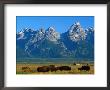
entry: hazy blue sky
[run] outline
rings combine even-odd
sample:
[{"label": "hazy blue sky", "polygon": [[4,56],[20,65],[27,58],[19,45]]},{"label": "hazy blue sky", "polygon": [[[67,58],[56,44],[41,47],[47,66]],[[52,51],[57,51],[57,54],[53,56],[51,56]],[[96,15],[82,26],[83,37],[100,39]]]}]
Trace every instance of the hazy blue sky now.
[{"label": "hazy blue sky", "polygon": [[35,30],[37,30],[41,28],[47,29],[48,27],[53,26],[56,30],[57,31],[61,33],[67,31],[71,25],[78,21],[79,21],[81,25],[84,29],[90,26],[94,27],[94,16],[17,16],[16,19],[16,26],[17,32],[20,31],[25,28],[31,28]]}]

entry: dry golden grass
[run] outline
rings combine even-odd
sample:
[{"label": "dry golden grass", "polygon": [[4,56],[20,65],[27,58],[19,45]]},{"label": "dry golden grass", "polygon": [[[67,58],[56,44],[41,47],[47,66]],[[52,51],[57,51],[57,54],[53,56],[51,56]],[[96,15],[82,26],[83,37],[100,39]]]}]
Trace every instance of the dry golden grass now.
[{"label": "dry golden grass", "polygon": [[[79,68],[83,65],[85,64],[78,65],[68,64],[50,64],[52,63],[48,64],[50,63],[44,64],[20,64],[20,63],[16,65],[16,74],[94,74],[94,64],[89,64],[90,68],[90,71],[81,71],[77,69]],[[40,66],[48,66],[49,65],[62,66],[70,66],[71,68],[71,70],[69,71],[62,71],[58,70],[55,72],[56,71],[50,72],[52,71],[46,72],[37,72],[37,68]],[[22,71],[22,67],[29,67],[30,68],[28,71],[28,69],[24,71],[23,69]]]}]

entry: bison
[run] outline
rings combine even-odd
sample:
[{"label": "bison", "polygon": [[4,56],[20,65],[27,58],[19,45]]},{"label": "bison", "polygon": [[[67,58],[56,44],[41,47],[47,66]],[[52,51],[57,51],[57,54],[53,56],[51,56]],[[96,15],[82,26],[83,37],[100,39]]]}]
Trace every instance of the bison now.
[{"label": "bison", "polygon": [[25,66],[27,67],[22,67],[22,71],[25,72],[32,72],[32,71],[29,67]]},{"label": "bison", "polygon": [[22,70],[29,69],[31,68],[28,67],[22,67]]},{"label": "bison", "polygon": [[55,73],[58,69],[59,68],[55,67],[55,65],[49,65],[49,68],[51,72],[55,71]]},{"label": "bison", "polygon": [[57,67],[60,71],[64,70],[69,71],[67,70],[71,70],[71,67],[67,66],[59,66],[61,67]]},{"label": "bison", "polygon": [[47,66],[41,66],[43,67],[38,67],[37,70],[39,72],[48,72],[49,71],[49,67]]},{"label": "bison", "polygon": [[80,68],[77,69],[80,70],[84,70],[89,71],[90,70],[90,66],[83,66]]}]

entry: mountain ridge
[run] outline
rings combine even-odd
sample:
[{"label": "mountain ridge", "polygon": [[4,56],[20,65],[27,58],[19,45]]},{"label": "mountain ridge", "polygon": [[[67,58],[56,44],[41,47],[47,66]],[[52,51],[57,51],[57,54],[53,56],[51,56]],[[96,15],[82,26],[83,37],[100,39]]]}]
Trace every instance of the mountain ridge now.
[{"label": "mountain ridge", "polygon": [[81,25],[80,26],[80,22],[77,22],[70,26],[70,27],[66,32],[62,33],[57,32],[54,27],[49,27],[49,28],[45,30],[42,28],[36,31],[31,29],[25,29],[21,31],[16,34],[16,47],[17,45],[16,51],[17,59],[20,58],[80,58],[84,59],[85,58],[92,59],[90,58],[94,59],[94,29],[91,27],[86,28],[88,29],[83,29]]}]

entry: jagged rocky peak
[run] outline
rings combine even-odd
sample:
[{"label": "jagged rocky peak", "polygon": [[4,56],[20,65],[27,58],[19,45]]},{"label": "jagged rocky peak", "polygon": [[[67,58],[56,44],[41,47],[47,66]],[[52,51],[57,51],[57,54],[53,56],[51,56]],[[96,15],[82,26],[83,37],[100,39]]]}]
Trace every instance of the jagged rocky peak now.
[{"label": "jagged rocky peak", "polygon": [[17,35],[17,40],[22,39],[26,39],[23,37],[25,37],[24,33],[24,29],[22,30],[18,32],[17,31],[16,37]]},{"label": "jagged rocky peak", "polygon": [[26,39],[31,37],[37,32],[32,29],[30,29],[24,28],[26,29],[23,29],[15,35],[17,35],[17,40],[21,39],[19,40],[23,39]]},{"label": "jagged rocky peak", "polygon": [[16,36],[17,36],[17,40],[22,39],[24,39],[24,34],[21,30],[20,32],[18,32]]},{"label": "jagged rocky peak", "polygon": [[38,41],[44,38],[45,34],[45,30],[42,28],[38,30],[35,36],[35,40],[36,38],[37,40]]},{"label": "jagged rocky peak", "polygon": [[70,40],[75,41],[84,40],[86,38],[86,34],[84,30],[81,26],[80,22],[75,22],[70,28],[68,32]]},{"label": "jagged rocky peak", "polygon": [[24,28],[24,30],[23,28],[21,32],[25,33],[29,33],[34,32],[34,30],[30,28]]},{"label": "jagged rocky peak", "polygon": [[94,28],[92,27],[87,27],[89,28],[85,29],[85,31],[88,35],[89,32],[90,34],[94,33]]},{"label": "jagged rocky peak", "polygon": [[45,31],[43,27],[42,29],[41,27],[40,32],[45,33]]},{"label": "jagged rocky peak", "polygon": [[88,30],[92,32],[94,32],[94,28],[93,27],[89,27]]},{"label": "jagged rocky peak", "polygon": [[77,32],[82,30],[84,28],[81,28],[80,22],[76,22],[70,27],[69,31],[70,35],[72,32]]},{"label": "jagged rocky peak", "polygon": [[46,31],[46,39],[50,40],[51,41],[58,41],[56,40],[60,39],[60,33],[56,32],[55,28],[53,27],[49,27]]},{"label": "jagged rocky peak", "polygon": [[53,27],[49,27],[48,30],[49,31],[51,32],[55,32],[55,28]]},{"label": "jagged rocky peak", "polygon": [[81,27],[80,22],[75,22],[74,25],[75,26],[78,28],[80,28]]},{"label": "jagged rocky peak", "polygon": [[39,37],[40,37],[44,36],[45,32],[46,31],[42,28],[38,30],[37,31],[36,36]]},{"label": "jagged rocky peak", "polygon": [[33,33],[34,31],[35,30],[24,28],[26,29],[23,29],[16,34],[19,35],[30,33]]},{"label": "jagged rocky peak", "polygon": [[35,43],[43,39],[44,39],[45,35],[45,30],[42,28],[40,28],[40,29],[36,31],[36,32],[33,36],[29,41],[28,43]]}]

